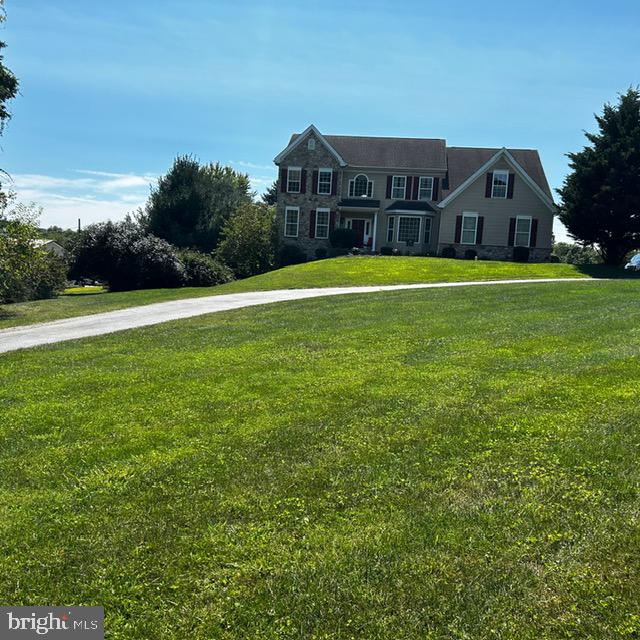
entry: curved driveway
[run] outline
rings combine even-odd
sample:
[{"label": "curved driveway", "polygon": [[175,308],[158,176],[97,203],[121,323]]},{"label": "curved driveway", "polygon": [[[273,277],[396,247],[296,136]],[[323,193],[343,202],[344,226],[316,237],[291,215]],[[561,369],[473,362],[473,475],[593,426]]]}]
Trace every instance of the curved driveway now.
[{"label": "curved driveway", "polygon": [[554,282],[595,282],[588,278],[549,278],[537,279],[438,283],[296,289],[251,292],[194,298],[152,304],[49,322],[7,329],[0,331],[0,353],[70,340],[101,335],[178,319],[246,307],[293,300],[358,293],[366,293],[401,290],[517,284],[540,284]]}]

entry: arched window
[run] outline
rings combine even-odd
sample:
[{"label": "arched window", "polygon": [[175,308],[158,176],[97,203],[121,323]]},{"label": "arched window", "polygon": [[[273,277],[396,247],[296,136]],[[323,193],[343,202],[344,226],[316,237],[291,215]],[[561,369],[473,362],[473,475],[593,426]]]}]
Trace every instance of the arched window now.
[{"label": "arched window", "polygon": [[354,179],[350,180],[349,191],[350,197],[363,197],[361,196],[371,197],[373,190],[373,182],[369,180],[365,174],[358,174]]}]

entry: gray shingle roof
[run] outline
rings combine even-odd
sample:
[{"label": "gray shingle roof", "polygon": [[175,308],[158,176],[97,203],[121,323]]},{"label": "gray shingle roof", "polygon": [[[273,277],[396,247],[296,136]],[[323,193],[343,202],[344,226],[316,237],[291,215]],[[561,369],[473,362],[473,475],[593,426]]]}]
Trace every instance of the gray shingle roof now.
[{"label": "gray shingle roof", "polygon": [[[429,139],[407,138],[350,136],[324,135],[326,140],[342,157],[349,165],[359,167],[402,168],[425,169],[439,169],[444,170],[446,166],[446,143],[444,139]],[[296,140],[299,134],[294,134],[291,138],[290,143]]]},{"label": "gray shingle roof", "polygon": [[[501,149],[494,148],[447,147],[449,189],[442,194],[444,198],[455,189]],[[537,150],[529,149],[508,149],[515,159],[540,188],[552,199],[552,196]]]},{"label": "gray shingle roof", "polygon": [[413,201],[399,200],[394,202],[386,208],[386,211],[406,210],[415,211],[431,212],[435,212],[435,209],[429,204],[425,201]]}]

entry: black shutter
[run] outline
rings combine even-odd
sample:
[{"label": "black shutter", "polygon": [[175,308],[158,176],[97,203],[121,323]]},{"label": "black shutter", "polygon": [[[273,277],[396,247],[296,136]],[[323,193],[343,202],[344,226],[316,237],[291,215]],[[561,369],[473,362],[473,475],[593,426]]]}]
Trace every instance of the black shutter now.
[{"label": "black shutter", "polygon": [[484,216],[479,216],[477,221],[476,240],[476,244],[478,245],[482,244],[483,231],[484,221]]},{"label": "black shutter", "polygon": [[432,199],[433,201],[437,201],[438,197],[439,179],[438,177],[434,177],[433,180]]},{"label": "black shutter", "polygon": [[486,198],[491,198],[492,192],[493,177],[493,173],[489,171],[486,175],[485,197]]},{"label": "black shutter", "polygon": [[301,172],[300,193],[303,193],[302,194],[306,193],[306,170],[302,168]]},{"label": "black shutter", "polygon": [[455,236],[454,243],[459,244],[461,240],[462,224],[462,217],[461,215],[456,217]]},{"label": "black shutter", "polygon": [[318,170],[313,170],[312,182],[311,189],[312,194],[317,194],[318,192]]},{"label": "black shutter", "polygon": [[515,174],[509,172],[508,177],[507,198],[510,199],[514,198],[513,197],[514,189],[514,184]]},{"label": "black shutter", "polygon": [[531,225],[530,236],[530,247],[534,248],[536,247],[537,237],[538,223],[538,219],[532,219]]},{"label": "black shutter", "polygon": [[508,238],[508,246],[514,246],[515,241],[516,219],[517,218],[510,218]]},{"label": "black shutter", "polygon": [[413,179],[411,176],[406,176],[405,181],[406,179],[405,188],[405,198],[406,200],[410,200],[412,199],[412,195]]},{"label": "black shutter", "polygon": [[387,176],[386,199],[390,199],[391,198],[392,186],[392,176]]},{"label": "black shutter", "polygon": [[337,171],[334,170],[332,173],[331,195],[337,195],[337,191],[338,177]]},{"label": "black shutter", "polygon": [[315,238],[315,229],[316,215],[316,211],[311,209],[310,213],[309,226],[309,238]]},{"label": "black shutter", "polygon": [[284,194],[287,190],[288,168],[281,168],[280,171],[280,191]]}]

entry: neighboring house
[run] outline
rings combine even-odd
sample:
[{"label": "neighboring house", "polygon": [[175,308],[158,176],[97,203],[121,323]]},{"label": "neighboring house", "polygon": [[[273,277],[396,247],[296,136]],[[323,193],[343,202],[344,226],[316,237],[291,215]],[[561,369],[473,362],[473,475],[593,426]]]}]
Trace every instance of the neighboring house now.
[{"label": "neighboring house", "polygon": [[67,251],[63,247],[53,240],[49,239],[37,239],[33,241],[33,245],[57,256],[63,258],[67,257]]},{"label": "neighboring house", "polygon": [[312,125],[302,133],[293,135],[288,146],[273,160],[279,166],[279,188],[277,208],[278,233],[281,244],[297,244],[311,259],[319,247],[329,248],[329,232],[336,227],[353,228],[357,235],[357,245],[376,253],[385,245],[407,254],[440,255],[445,247],[453,247],[460,258],[469,249],[475,250],[479,258],[512,259],[514,246],[530,247],[530,261],[548,261],[552,246],[552,230],[555,207],[537,150],[448,147],[443,139],[395,138],[323,135]]}]

